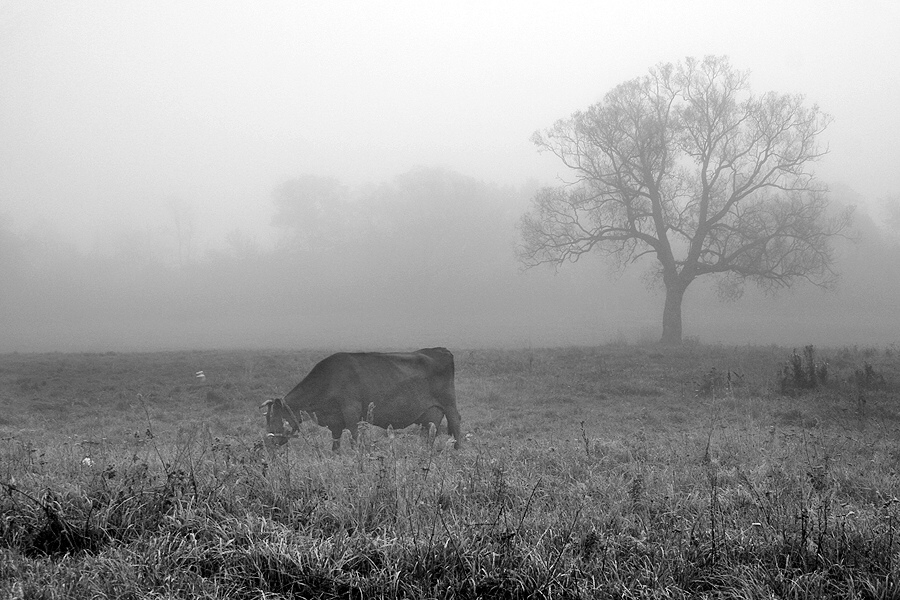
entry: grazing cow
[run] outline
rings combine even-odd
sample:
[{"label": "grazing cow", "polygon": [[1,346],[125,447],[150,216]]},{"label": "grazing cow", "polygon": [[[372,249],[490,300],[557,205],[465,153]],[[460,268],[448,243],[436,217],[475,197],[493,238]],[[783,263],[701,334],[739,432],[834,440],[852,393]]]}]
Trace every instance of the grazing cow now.
[{"label": "grazing cow", "polygon": [[[332,430],[333,451],[338,451],[343,430],[348,429],[355,441],[358,431],[357,424],[366,418],[371,403],[372,407],[371,423],[380,427],[403,428],[413,424],[421,424],[424,434],[433,424],[437,430],[443,418],[447,419],[448,431],[455,439],[456,449],[461,445],[460,416],[456,404],[454,381],[454,361],[452,353],[444,348],[431,348],[405,353],[336,353],[320,361],[298,385],[282,398],[265,401],[268,437],[274,442],[281,445],[298,431],[302,413],[307,413],[319,424]],[[290,434],[285,434],[285,420],[292,430]]]}]

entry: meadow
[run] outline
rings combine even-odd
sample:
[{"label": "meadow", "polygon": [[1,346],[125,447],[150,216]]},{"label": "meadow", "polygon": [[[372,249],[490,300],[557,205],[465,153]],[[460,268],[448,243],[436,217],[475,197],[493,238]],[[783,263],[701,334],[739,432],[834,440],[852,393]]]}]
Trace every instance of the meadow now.
[{"label": "meadow", "polygon": [[328,431],[308,422],[286,447],[266,449],[259,403],[289,391],[327,351],[251,351],[0,355],[0,598],[848,598],[900,597],[900,397],[900,352],[896,347],[815,349],[817,387],[798,384],[809,368],[789,348],[686,345],[680,348],[622,345],[595,347],[455,351],[457,393],[465,437],[463,450],[453,450],[445,433],[427,447],[414,429],[391,432],[364,427],[358,444],[333,455]]}]

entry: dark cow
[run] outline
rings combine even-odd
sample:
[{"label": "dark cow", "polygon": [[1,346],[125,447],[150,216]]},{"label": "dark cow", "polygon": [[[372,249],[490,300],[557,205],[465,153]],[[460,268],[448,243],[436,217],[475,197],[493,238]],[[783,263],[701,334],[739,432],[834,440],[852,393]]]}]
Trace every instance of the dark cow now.
[{"label": "dark cow", "polygon": [[[372,424],[381,427],[403,428],[413,424],[420,424],[425,432],[433,423],[437,430],[443,418],[447,417],[448,431],[455,439],[455,447],[459,449],[461,441],[460,425],[461,419],[456,404],[454,381],[454,361],[452,353],[444,348],[430,348],[407,353],[336,353],[320,361],[298,385],[281,399],[270,400],[265,403],[268,435],[275,443],[282,444],[297,432],[303,413],[311,415],[318,424],[330,428],[333,438],[333,450],[338,451],[343,430],[348,428],[354,441],[357,436],[357,424],[366,418],[370,404],[374,406],[371,417]],[[291,434],[285,434],[285,420],[291,428]]]}]

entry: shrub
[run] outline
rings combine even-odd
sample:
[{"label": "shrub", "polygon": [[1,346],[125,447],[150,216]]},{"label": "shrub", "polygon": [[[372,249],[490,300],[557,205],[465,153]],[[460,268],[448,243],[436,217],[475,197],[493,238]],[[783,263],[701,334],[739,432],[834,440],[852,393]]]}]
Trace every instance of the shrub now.
[{"label": "shrub", "polygon": [[787,364],[783,365],[780,377],[780,390],[783,395],[795,395],[829,384],[829,366],[827,360],[820,362],[816,362],[814,345],[808,345],[804,347],[802,358],[795,348]]}]

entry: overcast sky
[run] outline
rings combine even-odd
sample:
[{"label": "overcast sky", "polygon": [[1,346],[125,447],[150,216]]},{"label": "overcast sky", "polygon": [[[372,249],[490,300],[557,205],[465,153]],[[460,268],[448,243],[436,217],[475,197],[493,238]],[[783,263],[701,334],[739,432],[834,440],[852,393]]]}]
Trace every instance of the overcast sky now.
[{"label": "overcast sky", "polygon": [[532,177],[551,184],[560,169],[552,157],[539,155],[528,139],[533,132],[595,102],[618,83],[645,74],[650,65],[710,54],[728,54],[736,67],[751,70],[753,90],[801,93],[835,117],[824,139],[832,151],[817,167],[823,180],[850,186],[873,203],[900,190],[900,10],[889,0],[758,2],[600,2],[220,2],[52,2],[0,0],[0,216],[21,230],[48,225],[88,243],[100,230],[147,226],[167,219],[166,206],[175,199],[194,210],[209,245],[231,228],[264,231],[271,216],[271,190],[286,179],[305,174],[334,176],[351,185],[388,180],[414,166],[443,166],[491,183],[519,185]]}]

